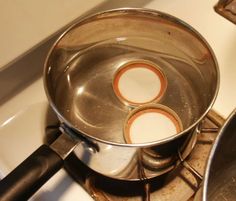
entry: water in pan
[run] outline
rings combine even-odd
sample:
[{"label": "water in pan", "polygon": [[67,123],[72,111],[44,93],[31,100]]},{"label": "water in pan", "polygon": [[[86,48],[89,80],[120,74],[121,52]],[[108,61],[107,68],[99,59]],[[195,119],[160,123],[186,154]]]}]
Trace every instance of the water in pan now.
[{"label": "water in pan", "polygon": [[[68,59],[65,66],[65,70],[56,83],[56,97],[58,97],[55,101],[60,112],[76,127],[83,132],[101,139],[114,142],[124,143],[123,132],[124,123],[127,116],[134,107],[124,104],[116,95],[112,86],[115,74],[120,67],[126,63],[137,61],[151,62],[158,66],[165,76],[167,80],[167,87],[164,95],[158,102],[172,109],[179,117],[183,125],[183,129],[187,128],[191,124],[202,115],[210,99],[204,98],[203,87],[199,87],[197,83],[204,84],[205,80],[196,66],[196,62],[188,55],[176,47],[172,45],[170,51],[164,42],[156,41],[147,38],[125,37],[105,41],[84,47],[78,50],[74,48],[70,51],[60,50],[62,54],[65,54]],[[60,95],[63,94],[63,101]]]}]

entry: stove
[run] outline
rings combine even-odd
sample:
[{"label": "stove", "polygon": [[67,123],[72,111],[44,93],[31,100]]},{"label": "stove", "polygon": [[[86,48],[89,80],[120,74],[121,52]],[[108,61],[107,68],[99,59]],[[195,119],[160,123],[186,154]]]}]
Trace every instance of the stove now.
[{"label": "stove", "polygon": [[[236,49],[236,26],[219,15],[214,11],[213,6],[218,2],[212,1],[185,1],[181,0],[171,1],[145,1],[145,3],[137,0],[127,3],[111,3],[105,2],[94,11],[118,7],[125,7],[130,6],[152,8],[171,14],[185,21],[199,31],[209,43],[215,53],[219,64],[221,77],[220,90],[216,101],[211,111],[202,123],[201,132],[198,136],[196,145],[187,160],[179,163],[173,171],[167,174],[149,181],[133,182],[124,182],[118,181],[99,175],[86,167],[77,160],[73,160],[73,153],[66,161],[66,168],[60,171],[39,190],[31,199],[35,201],[40,200],[49,200],[53,201],[74,200],[78,198],[85,201],[94,200],[102,201],[113,200],[153,200],[177,200],[186,201],[191,200],[200,183],[199,174],[203,174],[209,151],[216,136],[218,128],[222,125],[223,121],[236,106],[236,91],[232,89],[236,84],[235,75],[236,77],[236,59],[235,55]],[[1,178],[15,167],[34,150],[43,143],[50,143],[60,134],[57,129],[58,123],[50,109],[44,93],[42,78],[42,66],[48,50],[57,37],[55,36],[27,54],[19,61],[0,71],[0,85],[1,89],[0,102],[0,174]]]}]

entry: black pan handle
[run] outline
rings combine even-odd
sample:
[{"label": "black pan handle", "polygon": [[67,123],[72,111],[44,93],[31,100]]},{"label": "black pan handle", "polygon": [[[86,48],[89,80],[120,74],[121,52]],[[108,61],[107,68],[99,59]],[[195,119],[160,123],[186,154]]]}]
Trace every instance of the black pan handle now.
[{"label": "black pan handle", "polygon": [[63,159],[54,151],[46,145],[42,145],[18,166],[8,175],[0,181],[0,201],[12,201],[27,200],[48,180],[63,166]]}]

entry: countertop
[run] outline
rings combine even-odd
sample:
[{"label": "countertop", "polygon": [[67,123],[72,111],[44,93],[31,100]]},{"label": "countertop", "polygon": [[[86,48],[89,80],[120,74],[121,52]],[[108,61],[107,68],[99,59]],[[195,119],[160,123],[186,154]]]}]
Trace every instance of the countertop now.
[{"label": "countertop", "polygon": [[84,1],[80,0],[49,0],[51,1],[43,0],[39,1],[31,0],[23,0],[25,1],[17,0],[5,1],[1,0],[0,3],[0,23],[1,27],[0,38],[0,69],[6,67],[20,58],[25,55],[28,51],[32,51],[33,48],[35,48],[63,28],[68,25],[80,16],[89,10],[95,7],[101,3],[105,0],[88,0]]}]

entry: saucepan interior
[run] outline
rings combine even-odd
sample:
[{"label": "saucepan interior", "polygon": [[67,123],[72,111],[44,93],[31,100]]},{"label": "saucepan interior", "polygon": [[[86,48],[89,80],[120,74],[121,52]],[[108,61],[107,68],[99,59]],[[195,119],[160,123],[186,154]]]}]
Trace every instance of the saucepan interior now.
[{"label": "saucepan interior", "polygon": [[[81,21],[69,28],[57,41],[50,52],[45,65],[44,77],[45,89],[52,106],[61,120],[75,130],[93,139],[114,144],[126,144],[124,137],[124,126],[130,113],[137,108],[140,104],[131,104],[117,95],[114,85],[116,77],[120,70],[129,64],[150,65],[159,70],[165,82],[163,93],[160,97],[147,102],[148,104],[167,107],[177,115],[181,125],[181,130],[171,136],[157,142],[168,141],[185,133],[196,125],[206,114],[214,102],[218,90],[219,76],[218,67],[214,55],[206,41],[192,28],[176,18],[160,12],[142,9],[119,9],[96,14]],[[143,108],[146,103],[140,103]]]}]

